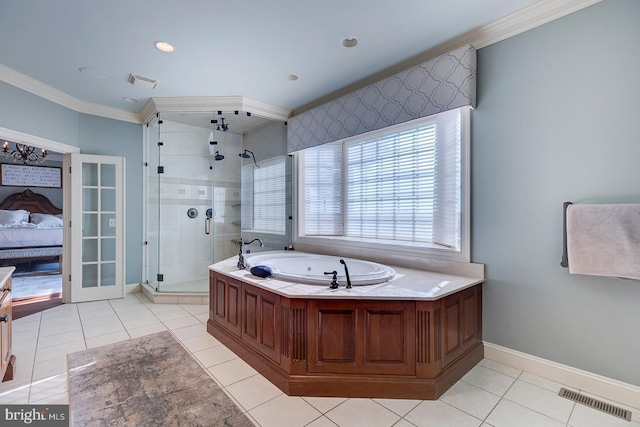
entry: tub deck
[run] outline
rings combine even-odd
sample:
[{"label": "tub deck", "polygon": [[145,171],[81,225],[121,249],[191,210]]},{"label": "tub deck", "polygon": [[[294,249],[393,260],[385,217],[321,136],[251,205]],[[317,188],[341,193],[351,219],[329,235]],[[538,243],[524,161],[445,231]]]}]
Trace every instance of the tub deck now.
[{"label": "tub deck", "polygon": [[379,284],[355,286],[349,290],[345,288],[346,282],[342,281],[338,289],[329,289],[331,278],[327,276],[326,285],[307,284],[281,280],[272,277],[262,278],[254,276],[247,270],[238,270],[236,266],[237,262],[236,256],[209,266],[210,271],[222,273],[234,278],[242,280],[255,286],[285,297],[294,298],[335,299],[421,300],[434,301],[483,282],[484,277],[470,277],[450,274],[438,273],[402,267],[392,266],[397,275],[390,281]]},{"label": "tub deck", "polygon": [[328,285],[307,285],[254,277],[247,271],[237,271],[236,257],[210,266],[210,309],[206,330],[288,395],[425,399],[437,399],[483,358],[482,329],[482,279],[398,268],[398,277],[389,283],[331,290]]}]

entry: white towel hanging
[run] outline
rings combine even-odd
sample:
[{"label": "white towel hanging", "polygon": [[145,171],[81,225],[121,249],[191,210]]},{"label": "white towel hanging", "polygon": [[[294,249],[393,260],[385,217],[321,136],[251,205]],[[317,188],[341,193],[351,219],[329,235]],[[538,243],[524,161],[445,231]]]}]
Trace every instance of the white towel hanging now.
[{"label": "white towel hanging", "polygon": [[567,251],[570,274],[582,274],[625,278],[640,280],[640,204],[573,204],[566,207]]}]

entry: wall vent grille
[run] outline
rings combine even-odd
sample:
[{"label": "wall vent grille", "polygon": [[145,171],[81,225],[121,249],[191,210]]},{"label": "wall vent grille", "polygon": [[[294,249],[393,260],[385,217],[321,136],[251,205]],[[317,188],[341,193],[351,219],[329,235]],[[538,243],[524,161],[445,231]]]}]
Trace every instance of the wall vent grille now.
[{"label": "wall vent grille", "polygon": [[631,412],[621,408],[598,400],[564,388],[561,388],[558,395],[581,404],[617,417],[631,422]]}]

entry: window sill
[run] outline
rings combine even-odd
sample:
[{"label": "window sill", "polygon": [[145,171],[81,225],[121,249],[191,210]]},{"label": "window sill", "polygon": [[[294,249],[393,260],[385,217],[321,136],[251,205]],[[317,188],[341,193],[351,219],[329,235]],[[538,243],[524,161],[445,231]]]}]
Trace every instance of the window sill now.
[{"label": "window sill", "polygon": [[470,263],[469,255],[462,250],[455,250],[434,244],[423,244],[420,246],[407,246],[369,242],[352,239],[346,239],[342,237],[318,237],[298,236],[295,241],[295,245],[302,250],[313,252],[314,251],[321,253],[330,253],[343,252],[341,255],[359,257],[369,259],[383,259],[379,262],[384,262],[390,258],[417,260],[424,259],[430,259],[454,262],[459,263]]}]

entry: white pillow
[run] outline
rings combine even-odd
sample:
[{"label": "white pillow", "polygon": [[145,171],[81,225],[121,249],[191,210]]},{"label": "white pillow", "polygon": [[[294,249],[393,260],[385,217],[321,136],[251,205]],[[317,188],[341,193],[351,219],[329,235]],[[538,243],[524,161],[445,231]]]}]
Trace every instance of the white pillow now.
[{"label": "white pillow", "polygon": [[0,225],[19,224],[24,222],[28,222],[29,218],[29,212],[25,210],[0,210]]},{"label": "white pillow", "polygon": [[31,216],[31,223],[44,227],[62,227],[63,223],[62,219],[55,215],[39,213],[32,213]]}]

